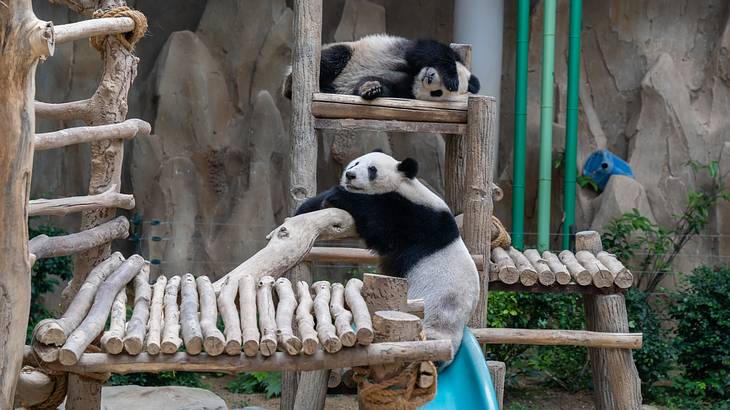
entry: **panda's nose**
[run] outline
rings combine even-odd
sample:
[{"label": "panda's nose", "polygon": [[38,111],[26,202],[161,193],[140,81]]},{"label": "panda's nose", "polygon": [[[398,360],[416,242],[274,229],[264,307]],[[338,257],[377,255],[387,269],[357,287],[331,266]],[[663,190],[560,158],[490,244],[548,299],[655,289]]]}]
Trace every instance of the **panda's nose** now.
[{"label": "panda's nose", "polygon": [[351,172],[352,171],[347,171],[345,174],[346,179],[349,181],[355,179],[356,177],[355,173]]}]

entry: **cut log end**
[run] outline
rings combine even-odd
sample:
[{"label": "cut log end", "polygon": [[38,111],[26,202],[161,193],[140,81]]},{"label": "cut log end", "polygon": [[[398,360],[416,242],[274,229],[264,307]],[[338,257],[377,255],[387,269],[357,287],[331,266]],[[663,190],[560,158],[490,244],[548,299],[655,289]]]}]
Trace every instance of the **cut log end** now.
[{"label": "cut log end", "polygon": [[72,350],[64,348],[61,348],[58,354],[58,359],[61,364],[65,366],[70,366],[75,365],[78,361],[80,357],[76,355],[76,353]]},{"label": "cut log end", "polygon": [[329,353],[336,353],[342,349],[342,343],[340,339],[336,337],[332,337],[325,339],[323,345],[324,350]]},{"label": "cut log end", "polygon": [[187,353],[191,355],[199,355],[202,351],[203,345],[203,341],[201,337],[197,336],[193,336],[192,338],[185,343],[185,348]]},{"label": "cut log end", "polygon": [[277,342],[275,340],[267,339],[262,339],[259,345],[259,349],[260,353],[264,356],[269,356],[273,355],[276,351],[277,346]]},{"label": "cut log end", "polygon": [[254,340],[246,340],[243,345],[243,351],[246,356],[251,357],[255,357],[259,350],[259,345],[258,341]]},{"label": "cut log end", "polygon": [[161,345],[161,349],[162,353],[167,354],[172,354],[176,353],[179,349],[181,343],[168,340],[164,341],[163,341]]},{"label": "cut log end", "polygon": [[282,346],[287,353],[291,355],[297,355],[302,349],[302,342],[299,338],[295,336],[290,336],[292,337],[286,339],[282,341]]},{"label": "cut log end", "polygon": [[357,344],[365,346],[371,344],[374,338],[374,333],[372,329],[368,328],[361,328],[357,330],[356,336]]},{"label": "cut log end", "polygon": [[51,319],[40,324],[35,332],[38,341],[45,345],[61,346],[65,343],[67,336],[59,323],[55,320]]},{"label": "cut log end", "polygon": [[224,350],[227,355],[234,356],[239,355],[241,351],[241,344],[239,341],[235,340],[228,340],[225,346]]},{"label": "cut log end", "polygon": [[205,338],[203,343],[206,353],[212,356],[217,356],[223,353],[225,348],[225,344],[221,337],[209,336]]},{"label": "cut log end", "polygon": [[147,346],[147,353],[151,355],[157,355],[159,354],[161,350],[161,346],[159,344],[155,343],[148,343]]},{"label": "cut log end", "polygon": [[125,338],[124,343],[124,347],[126,352],[131,355],[136,355],[140,354],[143,350],[144,345],[142,340],[138,338],[134,337],[135,338]]},{"label": "cut log end", "polygon": [[124,345],[123,340],[118,337],[110,337],[103,342],[104,349],[107,353],[114,354],[119,354],[123,351]]},{"label": "cut log end", "polygon": [[340,340],[343,346],[347,347],[351,347],[355,345],[357,341],[356,333],[352,331],[348,331],[343,333],[339,335]]},{"label": "cut log end", "polygon": [[317,339],[314,339],[310,338],[308,339],[304,339],[302,342],[302,352],[307,355],[311,355],[315,353],[317,350],[318,344],[319,344]]}]

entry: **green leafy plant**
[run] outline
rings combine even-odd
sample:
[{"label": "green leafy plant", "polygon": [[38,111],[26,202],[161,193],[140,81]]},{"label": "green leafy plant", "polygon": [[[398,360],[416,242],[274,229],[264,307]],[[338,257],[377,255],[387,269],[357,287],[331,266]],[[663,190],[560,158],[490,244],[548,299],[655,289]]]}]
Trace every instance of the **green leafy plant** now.
[{"label": "green leafy plant", "polygon": [[[35,326],[40,320],[51,317],[50,312],[43,306],[43,296],[54,291],[59,283],[59,279],[64,280],[69,280],[72,276],[72,260],[70,256],[42,259],[37,260],[32,269],[31,286],[31,299],[30,314],[27,333],[27,340],[30,341],[30,336]],[[29,226],[29,237],[32,238],[39,235],[56,236],[65,234],[64,230],[48,225],[40,225],[34,226],[31,219]]]},{"label": "green leafy plant", "polygon": [[132,373],[124,375],[114,373],[108,381],[109,385],[127,385],[150,386],[179,386],[203,388],[209,388],[209,385],[203,382],[205,375],[204,373],[185,372],[176,372],[147,373]]},{"label": "green leafy plant", "polygon": [[266,394],[267,398],[277,397],[281,394],[282,372],[251,372],[249,373],[239,373],[234,380],[230,381],[226,386],[227,390],[233,393],[245,394],[249,394],[262,392]]},{"label": "green leafy plant", "polygon": [[[591,177],[584,175],[578,175],[576,179],[576,183],[582,188],[587,188],[592,190],[596,192],[600,192],[599,186],[597,184]],[[565,157],[564,151],[558,151],[555,156],[553,161],[553,165],[554,169],[560,170],[564,167]]]},{"label": "green leafy plant", "polygon": [[613,220],[604,227],[603,243],[606,250],[615,254],[622,260],[629,261],[638,257],[638,266],[632,267],[634,272],[640,273],[637,287],[649,293],[655,291],[660,282],[671,270],[671,266],[674,260],[688,242],[706,228],[709,222],[709,211],[720,201],[730,201],[730,191],[725,190],[724,177],[719,174],[719,165],[717,160],[705,165],[691,160],[688,164],[695,174],[702,172],[706,173],[710,181],[706,189],[688,192],[688,204],[682,213],[678,215],[674,226],[667,228],[659,226],[644,216],[636,209]]}]

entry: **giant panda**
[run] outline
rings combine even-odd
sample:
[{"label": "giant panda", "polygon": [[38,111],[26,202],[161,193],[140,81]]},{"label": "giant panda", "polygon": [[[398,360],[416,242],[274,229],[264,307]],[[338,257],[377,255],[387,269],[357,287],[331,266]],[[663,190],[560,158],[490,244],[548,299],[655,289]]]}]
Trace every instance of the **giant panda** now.
[{"label": "giant panda", "polygon": [[[480,88],[479,80],[464,65],[459,55],[447,45],[431,40],[422,39],[414,40],[384,34],[368,35],[357,41],[335,43],[323,45],[321,53],[319,83],[321,92],[356,95],[368,100],[380,97],[392,97],[439,101],[449,100],[469,93],[476,94]],[[283,93],[285,97],[291,98],[291,72],[289,72],[284,83]]]},{"label": "giant panda", "polygon": [[[380,255],[380,271],[388,275],[407,278],[409,286],[408,299],[423,298],[425,305],[423,327],[428,339],[450,339],[455,353],[460,346],[464,328],[479,299],[479,277],[475,263],[460,236],[454,216],[445,202],[417,179],[418,163],[409,158],[399,161],[381,151],[374,151],[353,160],[343,171],[340,184],[304,202],[296,211],[297,215],[329,207],[339,208],[350,213],[354,219],[357,231],[368,248]],[[444,368],[449,363],[441,363]]]}]

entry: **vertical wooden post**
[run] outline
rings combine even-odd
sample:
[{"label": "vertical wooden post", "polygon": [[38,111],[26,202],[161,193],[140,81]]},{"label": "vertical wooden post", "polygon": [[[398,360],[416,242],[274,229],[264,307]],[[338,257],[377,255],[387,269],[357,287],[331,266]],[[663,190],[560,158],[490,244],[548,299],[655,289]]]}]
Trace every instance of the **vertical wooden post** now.
[{"label": "vertical wooden post", "polygon": [[[454,214],[457,215],[463,212],[464,179],[465,165],[465,136],[458,134],[444,134],[445,146],[445,156],[444,187],[445,199]],[[465,66],[470,69],[471,67],[471,45],[465,44],[450,44],[451,48],[459,54]]]},{"label": "vertical wooden post", "polygon": [[0,247],[3,251],[0,261],[0,351],[0,409],[12,409],[17,379],[21,368],[24,344],[30,307],[30,261],[28,251],[27,207],[31,183],[35,121],[35,114],[33,105],[35,89],[35,71],[38,60],[53,54],[53,37],[52,26],[36,18],[33,12],[30,0],[10,0],[0,4],[0,97],[0,213]]},{"label": "vertical wooden post", "polygon": [[[289,184],[291,198],[290,215],[306,199],[315,195],[317,188],[316,180],[317,160],[317,139],[312,112],[312,94],[319,91],[319,73],[322,23],[322,0],[294,0],[293,5],[294,16],[293,21],[294,42],[292,60],[292,111],[290,123],[290,161]],[[329,375],[329,369],[320,371],[304,372],[298,376],[296,372],[284,372],[282,383],[282,398],[280,404],[281,410],[302,409],[323,409]],[[305,264],[301,264],[291,272],[292,279],[311,281],[311,274]]]},{"label": "vertical wooden post", "polygon": [[[631,349],[618,349],[588,348],[591,362],[593,378],[595,405],[598,410],[627,410],[640,409],[642,402],[640,380],[633,359]],[[584,305],[587,329],[593,331],[623,333],[629,333],[628,320],[624,297],[621,293],[610,295],[584,295]],[[594,231],[577,232],[576,239],[576,251],[586,250],[596,254],[602,250],[600,235]]]},{"label": "vertical wooden post", "polygon": [[72,373],[68,373],[68,382],[67,397],[65,407],[66,409],[81,410],[95,410],[100,409],[102,385],[98,380],[88,378]]},{"label": "vertical wooden post", "polygon": [[[491,187],[493,178],[492,173],[491,160],[494,156],[496,133],[496,102],[493,98],[484,96],[468,96],[468,112],[467,119],[468,123],[465,146],[466,150],[463,234],[463,238],[467,247],[472,254],[483,255],[485,262],[490,260],[491,217],[493,208]],[[486,328],[489,263],[485,263],[480,275],[480,295],[478,303],[469,322],[469,327]]]}]

